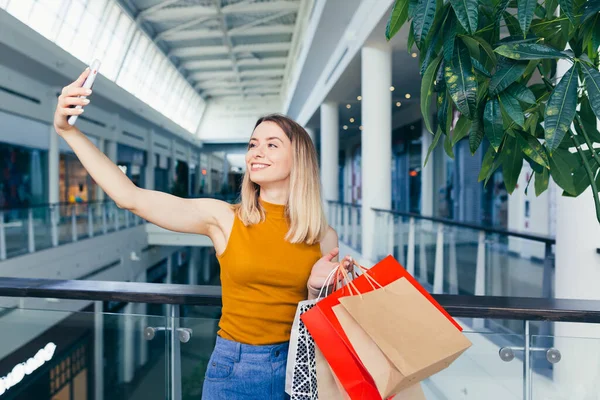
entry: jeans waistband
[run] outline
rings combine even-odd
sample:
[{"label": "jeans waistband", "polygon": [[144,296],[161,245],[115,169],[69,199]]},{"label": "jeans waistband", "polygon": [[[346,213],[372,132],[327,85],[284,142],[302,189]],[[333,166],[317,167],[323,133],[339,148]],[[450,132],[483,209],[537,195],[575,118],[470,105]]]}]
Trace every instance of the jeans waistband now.
[{"label": "jeans waistband", "polygon": [[289,343],[285,343],[270,345],[252,345],[240,343],[217,336],[215,351],[222,355],[227,356],[238,362],[242,359],[245,358],[268,360],[269,359],[273,362],[285,360],[287,357]]}]

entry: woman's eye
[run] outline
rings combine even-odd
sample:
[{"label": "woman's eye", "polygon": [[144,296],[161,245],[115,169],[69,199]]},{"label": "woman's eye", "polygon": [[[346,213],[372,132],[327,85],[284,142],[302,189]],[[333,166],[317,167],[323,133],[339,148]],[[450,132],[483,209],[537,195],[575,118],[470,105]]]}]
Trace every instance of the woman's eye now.
[{"label": "woman's eye", "polygon": [[269,147],[277,148],[277,145],[271,143],[270,145],[269,143]]},{"label": "woman's eye", "polygon": [[248,146],[248,148],[252,148],[256,146],[255,145],[254,143],[250,143]]}]

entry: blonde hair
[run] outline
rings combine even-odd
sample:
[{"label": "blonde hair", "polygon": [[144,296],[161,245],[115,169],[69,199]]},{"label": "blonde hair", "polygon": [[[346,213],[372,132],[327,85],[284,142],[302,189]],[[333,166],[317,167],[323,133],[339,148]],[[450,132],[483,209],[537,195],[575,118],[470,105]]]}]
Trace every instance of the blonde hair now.
[{"label": "blonde hair", "polygon": [[[292,243],[305,243],[310,245],[320,242],[326,233],[328,226],[322,202],[320,181],[316,149],[310,137],[303,127],[288,117],[278,114],[272,114],[260,118],[256,123],[254,129],[263,122],[272,122],[278,125],[292,142],[293,160],[291,171],[289,196],[286,205],[286,213],[290,226],[285,239]],[[250,180],[247,170],[242,180],[240,202],[234,206],[237,217],[247,226],[264,221],[265,217],[265,211],[259,202],[260,186]]]}]

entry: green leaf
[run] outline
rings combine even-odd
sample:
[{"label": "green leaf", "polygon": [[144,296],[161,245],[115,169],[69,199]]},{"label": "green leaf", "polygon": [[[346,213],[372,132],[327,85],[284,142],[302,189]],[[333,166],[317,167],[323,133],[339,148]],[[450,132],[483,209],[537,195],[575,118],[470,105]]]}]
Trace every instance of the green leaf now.
[{"label": "green leaf", "polygon": [[550,19],[554,17],[555,16],[555,12],[558,6],[558,0],[546,0],[546,19]]},{"label": "green leaf", "polygon": [[[588,97],[583,95],[580,102],[580,107],[579,114],[583,127],[586,131],[591,140],[596,143],[600,143],[600,134],[597,128],[597,118],[593,110]],[[577,130],[578,124],[575,124]]]},{"label": "green leaf", "polygon": [[442,58],[440,54],[430,65],[423,76],[421,84],[421,112],[423,116],[427,130],[431,133],[433,133],[431,126],[431,100],[434,89],[433,82]]},{"label": "green leaf", "polygon": [[491,80],[489,90],[491,96],[495,96],[513,83],[521,77],[527,68],[527,63],[511,61],[513,62],[507,61],[496,71]]},{"label": "green leaf", "polygon": [[493,13],[496,19],[495,22],[496,25],[500,25],[500,22],[503,15],[510,1],[511,0],[499,0],[496,4]]},{"label": "green leaf", "polygon": [[478,0],[449,0],[455,12],[457,17],[461,24],[469,33],[473,33],[477,31],[478,23]]},{"label": "green leaf", "polygon": [[473,122],[467,119],[466,115],[461,115],[458,120],[453,130],[452,141],[453,146],[470,133],[469,131]]},{"label": "green leaf", "polygon": [[536,197],[543,193],[548,188],[549,182],[549,171],[548,169],[544,169],[541,173],[536,172],[535,175],[535,191]]},{"label": "green leaf", "polygon": [[[591,182],[586,169],[584,165],[578,166],[573,173],[574,192],[571,194],[576,197],[580,195],[590,186]],[[593,174],[595,176],[598,169],[598,164],[592,159],[590,161],[588,157],[588,161]]]},{"label": "green leaf", "polygon": [[479,116],[473,120],[469,134],[469,143],[471,154],[474,155],[481,143],[484,136],[483,124]]},{"label": "green leaf", "polygon": [[451,62],[454,51],[456,37],[457,33],[456,18],[452,12],[449,12],[448,19],[444,27],[443,41],[443,48],[444,58],[447,63]]},{"label": "green leaf", "polygon": [[536,99],[532,91],[524,85],[520,83],[512,83],[506,90],[507,93],[514,97],[518,100],[523,102],[527,104],[536,104]]},{"label": "green leaf", "polygon": [[547,154],[542,144],[535,138],[529,135],[525,134],[526,135],[516,134],[517,140],[524,154],[531,159],[536,163],[546,168],[550,168]]},{"label": "green leaf", "polygon": [[414,13],[416,9],[418,2],[418,0],[409,0],[408,15],[410,20],[411,19],[414,17]]},{"label": "green leaf", "polygon": [[496,158],[497,154],[492,147],[489,147],[482,161],[482,164],[478,178],[478,183],[489,178],[493,172]]},{"label": "green leaf", "polygon": [[504,132],[502,120],[502,116],[499,102],[497,98],[495,98],[488,101],[485,107],[484,114],[484,130],[487,137],[495,151],[498,151],[504,136]]},{"label": "green leaf", "polygon": [[452,159],[454,159],[454,155],[452,145],[453,147],[452,141],[449,134],[445,136],[444,145],[444,149],[447,155]]},{"label": "green leaf", "polygon": [[412,51],[412,49],[415,43],[413,25],[412,27],[412,23],[410,26],[409,33],[407,41],[407,48],[409,55]]},{"label": "green leaf", "polygon": [[388,41],[398,32],[406,21],[408,17],[408,10],[409,0],[395,0],[394,6],[387,23],[386,30],[385,34]]},{"label": "green leaf", "polygon": [[570,165],[573,161],[574,155],[567,150],[558,150],[553,153],[549,159],[550,167],[550,173],[553,179],[557,184],[560,187],[568,193],[573,194],[575,193],[574,180],[572,175]]},{"label": "green leaf", "polygon": [[478,60],[472,57],[471,56],[471,61],[474,68],[474,70],[478,71],[479,72],[485,76],[489,78],[491,78],[492,75],[491,74]]},{"label": "green leaf", "polygon": [[424,162],[424,166],[426,166],[429,158],[433,150],[434,150],[438,143],[441,136],[442,136],[442,132],[440,127],[438,127],[438,128],[435,135],[433,140],[430,146],[429,146],[425,161]]},{"label": "green leaf", "polygon": [[573,1],[571,0],[559,0],[560,8],[563,13],[568,17],[570,21],[574,24],[576,23],[573,13]]},{"label": "green leaf", "polygon": [[511,44],[503,45],[495,49],[495,52],[510,59],[521,60],[552,59],[561,58],[568,58],[565,54],[548,46],[535,43],[518,43],[516,44]]},{"label": "green leaf", "polygon": [[534,14],[535,9],[537,4],[537,0],[518,0],[518,18],[521,29],[524,35],[528,33]]},{"label": "green leaf", "polygon": [[581,22],[582,23],[586,21],[589,18],[596,15],[600,10],[600,0],[587,0],[583,9],[583,14]]},{"label": "green leaf", "polygon": [[[449,103],[447,91],[442,91],[444,92],[439,93],[437,99],[437,120],[438,124],[441,128],[443,133],[447,135],[450,133],[449,129],[451,118],[451,114],[448,113]],[[450,120],[448,119],[450,114]]]},{"label": "green leaf", "polygon": [[432,25],[435,16],[436,8],[436,0],[419,0],[414,13],[413,24],[415,42],[420,50],[422,44],[426,37]]},{"label": "green leaf", "polygon": [[551,154],[558,148],[565,134],[569,129],[572,122],[575,116],[577,101],[577,90],[578,84],[577,69],[575,65],[566,72],[551,94],[546,107],[544,124],[545,128],[545,135],[546,143]]},{"label": "green leaf", "polygon": [[590,42],[592,52],[596,55],[598,54],[598,49],[600,46],[600,15],[596,15],[594,19],[592,30],[592,38]]},{"label": "green leaf", "polygon": [[519,24],[519,22],[513,15],[506,11],[503,14],[506,24],[507,27],[511,36],[524,36]]},{"label": "green leaf", "polygon": [[492,64],[496,64],[497,60],[496,56],[490,44],[482,38],[478,37],[473,37],[462,35],[459,36],[463,41],[469,48],[473,48],[479,46],[482,48],[488,57]]},{"label": "green leaf", "polygon": [[516,139],[509,135],[506,138],[506,142],[503,148],[502,155],[502,164],[504,181],[507,191],[511,195],[516,187],[523,164],[523,158],[521,149]]},{"label": "green leaf", "polygon": [[467,115],[468,119],[473,119],[477,103],[477,80],[474,74],[470,56],[467,47],[461,42],[457,42],[455,49],[453,58],[450,64],[445,66],[444,75],[446,84],[451,97],[454,103],[462,114]]},{"label": "green leaf", "polygon": [[518,100],[505,92],[502,92],[499,96],[500,103],[504,110],[512,121],[516,123],[521,127],[523,127],[525,122],[523,110],[522,110]]},{"label": "green leaf", "polygon": [[588,93],[590,104],[594,113],[596,117],[600,119],[600,72],[594,68],[589,67],[586,63],[579,63],[583,72],[585,79],[585,86]]},{"label": "green leaf", "polygon": [[420,73],[422,75],[424,74],[431,63],[437,55],[436,50],[438,41],[438,37],[436,36],[428,47],[424,54],[423,58],[421,62]]}]

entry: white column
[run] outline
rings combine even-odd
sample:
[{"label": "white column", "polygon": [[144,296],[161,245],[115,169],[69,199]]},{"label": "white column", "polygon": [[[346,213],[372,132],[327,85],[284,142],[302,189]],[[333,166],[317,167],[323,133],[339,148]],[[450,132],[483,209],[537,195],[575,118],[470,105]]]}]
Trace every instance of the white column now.
[{"label": "white column", "polygon": [[134,316],[134,303],[128,303],[125,307],[123,313],[119,318],[123,318],[123,331],[121,332],[123,336],[123,358],[122,362],[123,374],[123,380],[126,384],[134,379],[136,363],[135,356],[135,336],[136,330],[135,328],[136,316]]},{"label": "white column", "polygon": [[[145,365],[148,361],[148,348],[149,342],[138,335],[136,335],[135,338],[136,339],[139,351],[138,352],[138,357],[136,365],[141,366]],[[138,321],[138,332],[144,332],[144,329],[148,326],[147,307],[147,303],[138,303],[135,305],[137,310],[137,314],[141,316]],[[145,283],[147,280],[147,271],[145,270],[139,274],[137,278],[137,282]]]},{"label": "white column", "polygon": [[106,140],[105,142],[106,150],[106,154],[109,159],[115,163],[117,163],[117,142],[114,140]]},{"label": "white column", "polygon": [[311,139],[316,146],[316,140],[315,131],[314,129],[309,127],[305,127],[305,129]]},{"label": "white column", "polygon": [[[96,200],[99,201],[103,201],[105,198],[105,193],[99,185],[96,185]],[[107,146],[106,145],[106,139],[102,138],[98,138],[98,148],[102,153],[107,154],[106,151]]]},{"label": "white column", "polygon": [[94,304],[94,379],[94,387],[95,399],[104,399],[104,353],[104,326],[103,301],[95,301]]},{"label": "white column", "polygon": [[375,214],[371,208],[391,209],[391,145],[392,97],[390,89],[392,81],[392,56],[391,47],[386,44],[372,47],[367,46],[363,47],[361,66],[362,117],[363,129],[361,134],[362,196],[362,254],[368,260],[374,261],[375,226]]},{"label": "white column", "polygon": [[168,190],[170,192],[175,182],[175,175],[176,171],[175,166],[177,161],[176,154],[175,146],[176,144],[175,140],[171,140],[171,162],[169,163]]},{"label": "white column", "polygon": [[190,251],[190,255],[188,271],[188,284],[193,285],[198,285],[198,265],[200,261],[199,256],[200,248],[196,247],[191,247]]},{"label": "white column", "polygon": [[60,155],[59,148],[59,135],[55,132],[54,128],[51,128],[49,143],[48,164],[49,199],[48,200],[49,203],[55,203],[59,202],[59,181],[60,177],[59,168],[59,159]]},{"label": "white column", "polygon": [[321,149],[320,153],[321,161],[321,176],[324,200],[338,201],[338,184],[339,132],[339,112],[338,103],[328,102],[321,105]]},{"label": "white column", "polygon": [[[427,165],[422,166],[421,177],[421,214],[425,216],[433,216],[434,183],[434,162],[435,159],[433,151],[428,160]],[[433,140],[433,135],[427,130],[423,124],[422,132],[421,147],[422,160],[421,164],[423,165],[427,156],[428,150]]]},{"label": "white column", "polygon": [[154,151],[153,130],[148,130],[148,138],[147,153],[145,171],[145,188],[151,190],[155,189],[154,185],[155,181],[155,163],[156,157]]},{"label": "white column", "polygon": [[[48,170],[48,184],[49,182],[48,199],[48,203],[55,203],[59,202],[59,182],[60,178],[59,165],[60,154],[59,147],[60,138],[53,126],[51,126],[49,134]],[[56,88],[47,93],[48,103],[50,105],[49,110],[49,117],[52,121],[54,116],[54,111],[56,108],[58,99],[56,93],[61,91],[61,89]]]},{"label": "white column", "polygon": [[[556,190],[556,237],[555,260],[555,298],[600,300],[600,291],[597,286],[600,281],[600,257],[597,253],[597,248],[600,248],[600,224],[597,220],[592,191],[590,187],[577,198],[562,197],[562,190]],[[555,331],[556,339],[554,345],[562,354],[562,360],[554,366],[556,388],[579,388],[578,392],[563,393],[569,398],[585,397],[582,391],[587,390],[587,394],[597,391],[594,383],[597,382],[598,364],[597,356],[600,351],[600,325],[594,324],[555,323]],[[567,61],[558,61],[557,76],[561,76],[572,66]],[[594,339],[576,339],[578,338],[596,338]]]}]

